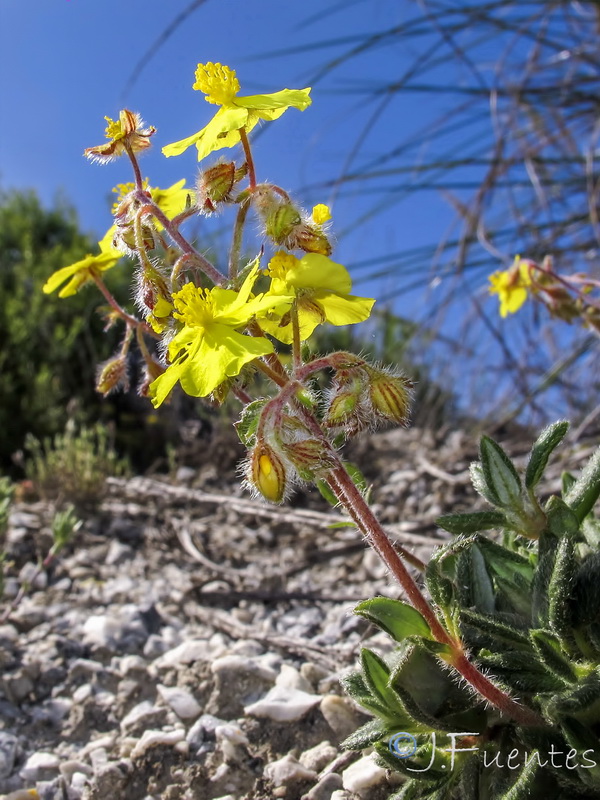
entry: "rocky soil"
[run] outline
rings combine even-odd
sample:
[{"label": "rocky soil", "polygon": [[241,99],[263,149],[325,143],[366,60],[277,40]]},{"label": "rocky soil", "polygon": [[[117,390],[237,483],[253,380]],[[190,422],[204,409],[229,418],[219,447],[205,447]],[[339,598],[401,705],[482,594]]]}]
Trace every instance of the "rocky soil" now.
[{"label": "rocky soil", "polygon": [[[329,527],[341,517],[314,493],[298,495],[289,507],[273,507],[244,495],[230,466],[236,460],[230,444],[212,443],[193,467],[180,468],[176,480],[154,477],[109,480],[105,499],[93,513],[86,514],[76,541],[35,584],[0,627],[0,792],[12,800],[29,800],[36,795],[43,800],[357,800],[382,800],[393,793],[394,779],[367,754],[342,751],[339,743],[367,718],[343,695],[339,677],[355,666],[362,645],[383,652],[390,646],[385,636],[351,613],[356,602],[376,594],[400,595],[353,527]],[[409,430],[374,435],[356,445],[351,455],[374,483],[372,501],[393,538],[425,559],[444,535],[433,523],[437,515],[474,506],[475,497],[468,480],[468,463],[476,458],[475,437],[459,431],[432,432]],[[34,562],[50,548],[51,503],[15,503],[8,532],[9,565],[3,608],[16,596],[21,583],[31,580]],[[570,453],[570,466],[577,469],[592,449],[582,444]],[[561,464],[556,464],[545,489],[557,491]],[[531,441],[515,439],[511,450],[525,455]]]}]

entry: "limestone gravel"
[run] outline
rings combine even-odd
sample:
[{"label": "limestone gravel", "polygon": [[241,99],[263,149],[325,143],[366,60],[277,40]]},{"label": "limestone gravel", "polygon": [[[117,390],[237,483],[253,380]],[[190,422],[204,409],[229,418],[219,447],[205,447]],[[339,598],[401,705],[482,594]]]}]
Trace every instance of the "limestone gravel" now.
[{"label": "limestone gravel", "polygon": [[[339,742],[368,718],[343,695],[339,678],[356,664],[360,646],[389,649],[389,640],[351,612],[356,602],[376,594],[399,595],[355,529],[330,527],[336,516],[315,493],[296,496],[291,507],[269,506],[244,496],[234,474],[216,470],[209,449],[203,448],[205,460],[179,471],[179,483],[151,477],[109,481],[109,495],[97,512],[86,515],[77,541],[27,593],[0,628],[0,793],[12,798],[33,797],[24,790],[36,788],[41,800],[302,800],[383,800],[393,791],[394,781],[366,755],[340,752]],[[355,444],[352,456],[374,483],[373,499],[392,536],[425,559],[443,534],[434,525],[435,516],[472,505],[475,494],[468,489],[468,463],[476,457],[474,438],[458,430],[446,434],[408,430],[378,434]],[[10,603],[48,545],[53,508],[46,503],[19,503],[12,509],[7,536],[9,564],[4,601]],[[222,463],[235,463],[235,457],[223,454]]]}]

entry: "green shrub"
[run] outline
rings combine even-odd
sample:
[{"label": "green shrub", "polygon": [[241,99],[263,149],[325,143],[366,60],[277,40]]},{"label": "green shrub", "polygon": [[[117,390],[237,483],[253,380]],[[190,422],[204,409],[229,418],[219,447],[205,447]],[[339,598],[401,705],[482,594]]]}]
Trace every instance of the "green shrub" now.
[{"label": "green shrub", "polygon": [[109,438],[107,430],[102,424],[77,429],[74,423],[70,422],[63,433],[41,441],[29,434],[26,439],[26,448],[30,452],[25,462],[26,474],[42,498],[72,503],[78,508],[95,505],[101,500],[105,492],[106,477],[127,474],[127,464],[118,456]]},{"label": "green shrub", "polygon": [[[98,301],[96,293],[83,291],[68,303],[57,297],[43,295],[41,287],[52,272],[92,251],[95,242],[80,231],[73,208],[59,202],[52,210],[44,209],[34,192],[0,192],[0,359],[0,469],[6,470],[12,463],[11,456],[22,447],[28,432],[39,438],[55,434],[64,428],[68,418],[75,413],[81,421],[88,422],[108,413],[110,407],[94,390],[96,364],[109,356],[115,342],[103,332],[104,322],[96,312]],[[114,269],[113,291],[117,291],[125,275]],[[73,304],[77,305],[77,313],[73,314]]]}]

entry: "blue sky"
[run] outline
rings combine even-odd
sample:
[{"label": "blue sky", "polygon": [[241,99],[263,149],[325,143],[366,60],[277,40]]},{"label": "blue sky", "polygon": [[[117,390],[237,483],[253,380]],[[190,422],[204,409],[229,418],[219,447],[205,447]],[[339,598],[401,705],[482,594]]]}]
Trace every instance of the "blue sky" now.
[{"label": "blue sky", "polygon": [[[465,372],[455,390],[478,394],[484,403],[497,392],[498,377],[479,368],[483,364],[502,363],[503,350],[496,346],[493,330],[514,338],[514,353],[527,346],[531,358],[538,350],[535,317],[527,310],[509,328],[499,319],[496,300],[487,295],[487,274],[511,262],[515,242],[504,241],[497,257],[482,250],[478,268],[456,276],[451,267],[440,274],[435,245],[458,233],[451,197],[439,190],[435,173],[427,173],[428,189],[414,194],[410,189],[420,177],[410,170],[430,158],[456,156],[466,164],[457,171],[453,199],[464,200],[477,189],[493,135],[488,99],[463,116],[463,127],[450,134],[430,133],[425,128],[466,101],[460,88],[473,83],[473,74],[450,57],[426,24],[420,36],[382,38],[377,46],[350,59],[342,57],[364,37],[409,22],[422,7],[412,0],[310,0],[298,4],[279,0],[207,0],[157,49],[151,49],[164,31],[193,3],[187,0],[0,0],[0,187],[35,188],[48,205],[59,192],[77,208],[83,228],[100,237],[110,225],[111,187],[132,178],[124,159],[105,166],[93,165],[81,156],[84,148],[102,143],[106,116],[116,118],[120,108],[129,107],[157,128],[153,149],[142,158],[142,172],[154,186],[167,187],[185,176],[191,186],[198,171],[194,148],[178,158],[164,159],[159,148],[199,130],[215,111],[192,86],[197,62],[218,61],[237,69],[243,95],[312,85],[313,105],[303,113],[291,109],[279,120],[263,127],[255,139],[254,152],[259,180],[270,180],[291,191],[304,207],[332,201],[337,244],[333,257],[350,268],[358,294],[377,297],[379,307],[392,303],[396,312],[415,320],[430,314],[450,341],[450,360],[470,359],[471,372]],[[519,45],[478,29],[457,34],[476,41],[476,82],[493,86],[497,59],[507,53],[516,58]],[[425,77],[441,90],[434,95],[418,87],[421,76],[400,91],[373,97],[372,90],[384,82],[393,83],[426,51],[430,65]],[[362,167],[384,172],[390,165],[400,170],[395,177],[345,183],[339,191],[316,187]],[[201,221],[198,232],[209,245],[214,232],[232,223],[225,214],[216,221]],[[413,255],[399,257],[391,275],[365,279],[378,265],[412,247]],[[484,327],[466,298],[470,292],[490,316]],[[518,342],[520,319],[530,326],[528,335]],[[129,89],[132,72],[143,61],[143,71]],[[381,154],[401,147],[400,155],[381,161]],[[444,308],[444,300],[453,289],[455,300]],[[326,73],[323,66],[338,58],[335,68]],[[394,296],[414,283],[417,289]]]},{"label": "blue sky", "polygon": [[[395,25],[415,12],[412,3],[393,0],[357,0],[339,4],[308,0],[299,5],[275,0],[207,0],[173,34],[147,62],[133,87],[124,95],[132,71],[171,22],[191,4],[188,0],[4,0],[0,3],[0,106],[7,117],[0,129],[0,185],[7,187],[35,187],[48,204],[59,190],[77,207],[84,228],[101,235],[109,225],[107,196],[116,183],[131,179],[127,164],[121,161],[102,167],[88,163],[82,156],[83,148],[103,142],[104,116],[116,117],[121,106],[135,110],[158,129],[153,150],[142,159],[142,171],[154,185],[167,186],[185,176],[191,183],[198,169],[193,149],[179,158],[163,159],[159,147],[200,129],[214,111],[191,86],[197,62],[213,60],[236,68],[244,94],[307,86],[330,58],[338,56],[359,36]],[[373,107],[348,90],[369,86],[406,68],[413,54],[392,44],[339,69],[313,85],[313,105],[303,113],[293,110],[260,132],[255,148],[258,175],[293,191],[340,175],[353,144]],[[349,265],[409,246],[431,243],[433,214],[430,201],[411,202],[410,215],[397,210],[357,228],[357,222],[374,201],[358,184],[334,199],[334,223],[340,237],[335,257]],[[394,104],[381,115],[361,145],[361,158],[368,160],[437,112],[411,96]],[[444,201],[435,198],[435,223],[441,235],[450,217]],[[310,191],[297,197],[306,206],[332,199],[331,191]],[[314,43],[346,37],[349,43],[311,50]],[[390,282],[368,286],[372,292],[384,293]],[[306,52],[290,52],[306,46]]]}]

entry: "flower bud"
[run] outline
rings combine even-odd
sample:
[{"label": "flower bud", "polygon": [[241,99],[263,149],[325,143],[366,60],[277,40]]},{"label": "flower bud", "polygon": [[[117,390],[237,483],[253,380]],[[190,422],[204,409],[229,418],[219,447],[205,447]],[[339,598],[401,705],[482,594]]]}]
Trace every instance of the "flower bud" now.
[{"label": "flower bud", "polygon": [[119,388],[121,386],[126,392],[129,386],[127,358],[123,355],[118,355],[99,365],[97,373],[96,390],[105,396]]},{"label": "flower bud", "polygon": [[370,398],[374,412],[379,416],[392,421],[399,425],[406,426],[409,420],[412,382],[402,376],[396,376],[381,372],[374,372],[376,376],[370,380],[369,390]]},{"label": "flower bud", "polygon": [[334,465],[334,461],[323,442],[316,439],[306,439],[293,443],[284,445],[285,453],[293,465],[297,470],[300,477],[306,480],[313,480],[316,476],[320,476],[329,471]]},{"label": "flower bud", "polygon": [[284,463],[271,447],[261,441],[253,450],[250,459],[250,469],[248,478],[252,485],[268,500],[275,503],[280,503],[285,495],[287,476]]},{"label": "flower bud", "polygon": [[289,202],[279,203],[267,211],[265,218],[265,229],[266,235],[272,239],[277,245],[285,245],[288,239],[293,233],[296,228],[302,224],[302,220],[300,212],[293,204]]},{"label": "flower bud", "polygon": [[323,421],[324,426],[329,428],[334,427],[341,427],[346,425],[357,412],[359,405],[359,395],[349,390],[344,392],[340,392],[333,397]]},{"label": "flower bud", "polygon": [[295,228],[287,238],[286,242],[286,246],[291,249],[300,249],[310,253],[315,253],[327,256],[331,255],[332,247],[326,235],[319,228],[306,224],[301,224]]},{"label": "flower bud", "polygon": [[235,183],[243,178],[244,170],[236,170],[234,162],[219,163],[200,173],[197,184],[197,205],[200,211],[206,213],[215,212],[219,203],[232,201],[231,193]]}]

